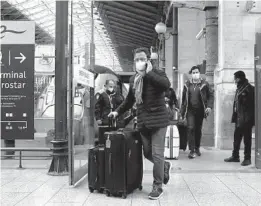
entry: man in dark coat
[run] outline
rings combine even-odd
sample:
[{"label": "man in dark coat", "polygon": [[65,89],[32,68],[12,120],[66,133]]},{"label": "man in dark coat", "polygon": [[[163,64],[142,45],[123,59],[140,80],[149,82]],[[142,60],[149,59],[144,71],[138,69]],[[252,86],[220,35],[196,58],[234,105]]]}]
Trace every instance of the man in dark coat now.
[{"label": "man in dark coat", "polygon": [[163,194],[162,183],[167,184],[169,180],[169,173],[172,165],[168,162],[165,162],[164,157],[164,146],[166,130],[169,123],[167,110],[165,104],[165,92],[170,86],[170,82],[164,71],[154,68],[149,60],[150,56],[150,51],[146,48],[137,48],[134,53],[134,63],[136,74],[130,78],[130,85],[128,94],[125,100],[116,111],[111,113],[109,116],[113,116],[115,117],[122,114],[133,106],[136,101],[137,109],[137,129],[141,132],[144,154],[144,156],[154,164],[153,171],[154,180],[152,192],[148,195],[150,199],[158,199]]},{"label": "man in dark coat", "polygon": [[184,86],[182,98],[181,115],[183,119],[186,118],[187,122],[187,133],[189,142],[190,152],[188,157],[191,159],[196,157],[196,155],[201,156],[200,147],[202,133],[202,129],[203,119],[206,118],[211,111],[213,107],[214,98],[213,91],[208,82],[200,77],[200,70],[198,66],[193,66],[190,71],[192,78],[186,82]]},{"label": "man in dark coat", "polygon": [[239,153],[241,141],[244,135],[244,142],[245,146],[244,151],[244,160],[241,164],[242,166],[246,166],[251,164],[251,155],[252,133],[252,129],[255,123],[255,93],[254,86],[251,85],[246,78],[244,71],[238,71],[234,74],[234,78],[236,85],[237,83],[237,88],[236,92],[233,106],[232,123],[235,123],[234,139],[232,156],[224,160],[226,162],[240,162]]},{"label": "man in dark coat", "polygon": [[[113,81],[115,80],[106,80],[105,89],[105,91],[98,96],[98,99],[95,105],[95,115],[98,125],[109,125],[109,121],[108,114],[113,111],[124,101],[124,97],[118,92],[116,92],[116,83]],[[123,119],[118,119],[117,123],[117,127],[124,127],[124,124]]]}]

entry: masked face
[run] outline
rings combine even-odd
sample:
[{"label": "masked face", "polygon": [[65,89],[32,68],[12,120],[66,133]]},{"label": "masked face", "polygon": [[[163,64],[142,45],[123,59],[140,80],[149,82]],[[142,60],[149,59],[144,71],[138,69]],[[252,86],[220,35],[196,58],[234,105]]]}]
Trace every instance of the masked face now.
[{"label": "masked face", "polygon": [[143,52],[139,53],[136,53],[135,56],[134,60],[135,62],[135,67],[137,71],[144,71],[146,70],[147,62],[147,57],[145,53]]},{"label": "masked face", "polygon": [[196,69],[192,71],[192,79],[194,80],[198,80],[200,78],[200,74],[198,69]]},{"label": "masked face", "polygon": [[111,93],[114,91],[115,85],[113,81],[110,81],[106,86],[106,90],[110,92]]}]

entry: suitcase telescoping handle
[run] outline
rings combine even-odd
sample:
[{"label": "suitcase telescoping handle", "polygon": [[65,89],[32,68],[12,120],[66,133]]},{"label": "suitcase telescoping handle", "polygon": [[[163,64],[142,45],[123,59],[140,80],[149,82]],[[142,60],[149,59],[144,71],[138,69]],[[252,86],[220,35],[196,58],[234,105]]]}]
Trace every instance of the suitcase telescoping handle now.
[{"label": "suitcase telescoping handle", "polygon": [[112,128],[116,128],[117,127],[117,123],[116,124],[117,120],[116,122],[116,118],[113,117],[109,117],[109,127]]},{"label": "suitcase telescoping handle", "polygon": [[110,152],[109,157],[109,174],[113,173],[112,172],[112,163],[111,158],[112,154]]}]

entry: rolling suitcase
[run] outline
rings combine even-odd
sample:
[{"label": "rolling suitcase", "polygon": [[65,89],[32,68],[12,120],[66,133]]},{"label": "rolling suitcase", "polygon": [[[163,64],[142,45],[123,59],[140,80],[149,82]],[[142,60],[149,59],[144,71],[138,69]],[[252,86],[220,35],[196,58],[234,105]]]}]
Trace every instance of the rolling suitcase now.
[{"label": "rolling suitcase", "polygon": [[111,118],[109,120],[109,125],[104,125],[98,126],[99,135],[98,136],[98,143],[97,141],[96,145],[105,145],[105,138],[104,136],[105,132],[114,131],[118,130],[117,129],[116,120],[115,120]]},{"label": "rolling suitcase", "polygon": [[97,190],[102,193],[104,191],[105,175],[104,171],[105,159],[105,152],[104,147],[99,146],[101,147],[96,147],[89,149],[88,164],[88,179],[89,189],[91,193],[95,190]]},{"label": "rolling suitcase", "polygon": [[141,190],[142,188],[143,167],[142,148],[141,138],[139,132],[132,129],[124,129],[114,132],[106,132],[105,135],[106,139],[105,148],[105,191],[108,196],[112,195],[117,196],[121,196],[125,199],[129,193],[138,188]]},{"label": "rolling suitcase", "polygon": [[164,153],[164,157],[168,159],[173,159],[177,160],[179,156],[180,145],[179,132],[177,126],[173,124],[174,125],[169,125],[167,128],[165,139],[165,146]]}]

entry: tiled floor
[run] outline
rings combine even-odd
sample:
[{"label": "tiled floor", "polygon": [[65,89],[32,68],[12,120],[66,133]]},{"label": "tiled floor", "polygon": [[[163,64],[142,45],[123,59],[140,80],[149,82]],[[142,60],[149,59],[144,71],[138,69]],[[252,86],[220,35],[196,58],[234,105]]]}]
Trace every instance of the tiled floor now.
[{"label": "tiled floor", "polygon": [[143,186],[143,191],[136,191],[125,199],[113,197],[108,197],[102,194],[90,193],[88,189],[88,181],[85,179],[75,188],[68,186],[68,176],[61,177],[49,176],[46,174],[46,170],[38,169],[28,169],[22,170],[6,169],[2,169],[1,174],[1,205],[6,206],[11,206],[15,205],[20,206],[39,206],[44,205],[48,206],[59,205],[64,206],[68,205],[101,206],[132,206],[154,206],[167,206],[178,205],[205,206],[209,205],[218,206],[224,205],[225,206],[239,206],[243,205],[256,206],[261,205],[261,173],[257,171],[256,173],[172,173],[172,177],[168,185],[164,187],[164,193],[161,199],[157,201],[152,201],[147,198],[147,194],[149,193],[151,188],[152,176],[148,173],[144,175]]},{"label": "tiled floor", "polygon": [[143,191],[136,191],[125,199],[113,197],[108,197],[104,194],[90,193],[88,189],[88,181],[85,179],[75,188],[68,186],[68,176],[48,176],[46,167],[50,163],[45,161],[45,165],[41,168],[35,169],[31,169],[25,161],[24,165],[27,169],[17,170],[17,161],[7,162],[2,161],[1,174],[1,205],[6,206],[11,206],[15,205],[20,206],[39,206],[43,205],[50,206],[65,206],[69,205],[82,206],[147,206],[199,206],[212,206],[239,206],[243,205],[256,206],[261,206],[261,171],[256,169],[252,166],[242,168],[238,163],[227,164],[223,162],[223,158],[229,155],[231,151],[223,152],[203,150],[203,156],[194,160],[188,160],[185,154],[181,154],[179,161],[172,161],[174,168],[172,171],[172,177],[168,185],[164,187],[164,193],[160,200],[156,201],[149,200],[147,196],[151,189],[152,177],[152,164],[146,161],[143,182]]}]

